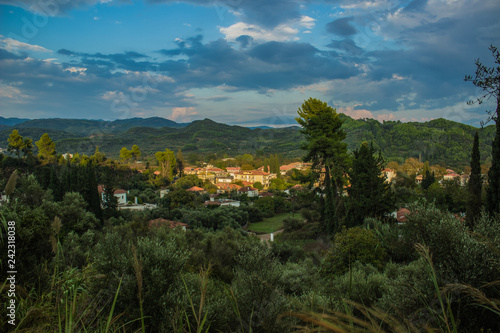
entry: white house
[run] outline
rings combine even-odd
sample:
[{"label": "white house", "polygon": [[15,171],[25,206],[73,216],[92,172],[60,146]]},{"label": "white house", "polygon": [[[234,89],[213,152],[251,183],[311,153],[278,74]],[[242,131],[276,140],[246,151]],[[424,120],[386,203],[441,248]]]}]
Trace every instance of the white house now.
[{"label": "white house", "polygon": [[[114,195],[117,199],[118,205],[126,205],[127,203],[127,191],[122,189],[118,189],[114,191]],[[98,188],[98,192],[100,193],[102,202],[105,202],[105,194],[104,187],[103,185],[99,185]]]}]

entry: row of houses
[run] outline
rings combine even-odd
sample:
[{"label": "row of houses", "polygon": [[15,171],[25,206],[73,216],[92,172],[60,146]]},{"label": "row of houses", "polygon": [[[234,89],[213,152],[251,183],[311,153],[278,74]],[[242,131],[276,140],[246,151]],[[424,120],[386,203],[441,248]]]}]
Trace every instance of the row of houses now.
[{"label": "row of houses", "polygon": [[203,168],[199,167],[187,167],[183,170],[185,175],[195,175],[203,181],[208,181],[217,186],[220,186],[217,184],[229,184],[240,181],[245,185],[249,186],[257,182],[261,183],[264,189],[269,188],[272,179],[276,178],[277,174],[266,172],[262,168],[255,170],[243,170],[239,167],[227,167],[225,170],[209,165]]},{"label": "row of houses", "polygon": [[[255,197],[259,196],[259,190],[250,186],[245,186],[243,187],[236,184],[225,184],[221,183],[220,186],[215,185],[218,187],[217,192],[217,194],[228,193],[234,191],[235,191],[239,194],[245,194],[249,197]],[[203,188],[195,186],[192,187],[186,190],[188,191],[203,194],[207,193],[207,191]]]}]

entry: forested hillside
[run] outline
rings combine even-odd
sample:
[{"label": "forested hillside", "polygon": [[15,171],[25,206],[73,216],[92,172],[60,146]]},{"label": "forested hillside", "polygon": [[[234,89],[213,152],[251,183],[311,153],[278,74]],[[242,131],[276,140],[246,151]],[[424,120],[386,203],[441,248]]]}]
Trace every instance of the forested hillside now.
[{"label": "forested hillside", "polygon": [[[11,127],[6,127],[0,132],[1,146],[5,147],[9,134],[16,128],[22,136],[37,140],[46,131],[56,143],[58,152],[93,154],[97,145],[100,151],[111,157],[117,157],[121,148],[139,144],[142,152],[147,155],[166,148],[202,154],[225,152],[228,156],[233,156],[260,151],[266,154],[280,154],[288,158],[302,157],[303,153],[300,146],[304,139],[297,127],[274,129],[248,128],[217,123],[209,119],[195,121],[187,125],[160,118],[135,118],[110,122],[89,120],[49,119],[27,121]],[[401,162],[410,157],[420,158],[434,164],[441,164],[453,167],[461,167],[469,164],[474,132],[479,129],[481,161],[485,163],[490,158],[492,141],[494,134],[494,126],[488,126],[482,129],[440,118],[424,123],[412,122],[388,121],[382,123],[373,119],[353,119],[340,113],[347,136],[346,142],[350,151],[354,150],[364,141],[373,142],[374,146],[382,151],[382,155],[389,161],[393,160]]]}]

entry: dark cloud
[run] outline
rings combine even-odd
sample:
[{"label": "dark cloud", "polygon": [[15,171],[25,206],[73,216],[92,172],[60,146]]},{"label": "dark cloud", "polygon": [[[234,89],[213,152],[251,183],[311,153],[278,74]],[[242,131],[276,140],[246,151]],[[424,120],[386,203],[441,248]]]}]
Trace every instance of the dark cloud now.
[{"label": "dark cloud", "polygon": [[137,61],[138,59],[145,58],[149,58],[149,57],[134,51],[129,51],[122,53],[112,54],[92,53],[76,52],[65,49],[60,49],[56,53],[71,57],[81,57],[81,64],[88,66],[94,66],[105,67],[109,69],[123,69],[137,71],[145,71],[152,70],[154,63],[147,61]]},{"label": "dark cloud", "polygon": [[225,96],[215,96],[213,97],[201,98],[204,100],[212,101],[217,102],[221,102],[226,101],[232,98]]},{"label": "dark cloud", "polygon": [[28,56],[26,55],[20,55],[12,53],[4,49],[0,49],[0,60],[3,59],[24,59]]},{"label": "dark cloud", "polygon": [[250,36],[246,35],[242,35],[238,37],[237,36],[236,41],[240,43],[241,47],[245,48],[248,47],[253,40],[254,39]]},{"label": "dark cloud", "polygon": [[338,35],[344,37],[348,37],[353,35],[357,33],[357,30],[353,27],[351,23],[353,19],[353,17],[344,17],[346,18],[341,18],[333,21],[327,24],[326,26],[326,30],[330,33]]},{"label": "dark cloud", "polygon": [[355,42],[351,39],[350,38],[346,38],[342,40],[334,40],[329,44],[326,46],[335,49],[342,53],[343,55],[346,54],[350,56],[351,57],[357,57],[365,53],[365,51],[361,48],[357,46]]},{"label": "dark cloud", "polygon": [[[148,3],[157,5],[183,2],[196,5],[213,7],[215,12],[220,16],[220,19],[224,19],[224,15],[227,15],[229,10],[241,12],[243,20],[248,23],[257,24],[264,27],[270,28],[293,19],[300,18],[300,5],[304,1],[296,0],[220,0],[215,1],[199,0],[146,0]],[[40,13],[49,16],[62,16],[74,9],[85,9],[103,2],[99,0],[87,0],[53,1],[27,0],[22,1],[10,0],[2,0],[2,3],[23,8],[32,12]],[[129,3],[129,0],[118,0],[117,2],[123,4]],[[113,5],[113,2],[106,5]]]},{"label": "dark cloud", "polygon": [[[156,70],[171,76],[179,87],[190,88],[199,87],[213,87],[226,84],[238,90],[253,90],[264,92],[270,89],[288,89],[298,86],[308,85],[322,80],[326,80],[351,77],[359,73],[358,69],[336,57],[336,52],[322,52],[308,43],[288,42],[268,42],[260,44],[249,44],[246,48],[234,49],[228,41],[221,39],[206,43],[202,42],[204,36],[199,35],[187,38],[185,42],[177,42],[178,48],[158,51],[163,55],[174,58],[159,63],[148,59],[141,61],[142,54],[127,52],[120,54],[82,53],[64,49],[57,51],[74,59],[73,66],[79,65],[87,68],[88,72],[103,77],[110,77],[111,73],[117,68],[135,71],[147,71]],[[184,58],[174,59],[180,55]]]},{"label": "dark cloud", "polygon": [[288,21],[301,18],[300,9],[300,5],[304,1],[296,0],[223,0],[217,1],[195,0],[185,0],[181,1],[175,0],[146,0],[151,4],[174,3],[180,2],[189,3],[197,5],[212,6],[222,20],[229,10],[236,11],[242,13],[241,20],[247,23],[254,24],[267,28],[272,28]]}]

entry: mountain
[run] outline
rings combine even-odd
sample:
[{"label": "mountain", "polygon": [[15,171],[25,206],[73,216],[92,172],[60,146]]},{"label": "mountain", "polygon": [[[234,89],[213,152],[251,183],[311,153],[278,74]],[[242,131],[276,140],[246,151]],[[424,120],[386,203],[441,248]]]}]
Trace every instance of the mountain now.
[{"label": "mountain", "polygon": [[38,141],[43,134],[46,133],[50,136],[52,140],[56,142],[62,140],[69,139],[78,141],[81,137],[75,135],[71,133],[59,130],[48,129],[36,128],[18,128],[17,126],[15,127],[0,128],[0,147],[4,147],[4,148],[8,146],[8,139],[10,134],[12,133],[13,129],[17,129],[20,135],[24,137],[31,138],[33,141],[33,145],[35,145],[35,142]]},{"label": "mountain", "polygon": [[272,129],[273,127],[262,125],[264,126],[257,126],[249,127],[247,128],[254,129]]},{"label": "mountain", "polygon": [[5,118],[0,116],[0,125],[13,126],[15,125],[29,120],[30,119],[16,118]]},{"label": "mountain", "polygon": [[16,128],[38,128],[60,130],[72,133],[77,136],[84,136],[88,137],[108,133],[120,133],[135,127],[145,127],[156,128],[169,127],[178,128],[186,126],[186,124],[180,124],[170,120],[158,117],[152,117],[150,118],[141,118],[121,119],[112,121],[96,120],[74,119],[64,119],[58,118],[29,120],[16,124]]},{"label": "mountain", "polygon": [[[301,157],[306,153],[299,148],[304,139],[297,126],[282,128],[249,128],[218,123],[208,119],[194,121],[189,124],[180,124],[161,118],[134,118],[109,122],[100,120],[44,119],[27,121],[0,131],[0,147],[6,147],[8,136],[14,128],[18,128],[21,134],[37,141],[43,133],[47,132],[56,143],[57,151],[90,154],[99,146],[100,151],[111,157],[118,157],[120,149],[124,147],[130,148],[136,143],[145,157],[167,148],[176,151],[181,148],[184,153],[210,154],[222,152],[232,156],[248,153],[280,154],[287,158]],[[479,130],[481,159],[483,163],[491,157],[491,145],[495,130],[494,124],[481,129],[444,119],[437,119],[422,123],[414,122],[388,121],[380,122],[373,119],[353,119],[340,113],[347,136],[345,140],[350,151],[358,148],[363,141],[372,142],[376,148],[380,149],[384,158],[388,161],[394,160],[401,163],[409,157],[420,158],[433,164],[441,164],[452,167],[462,167],[469,164],[474,132]]]}]

